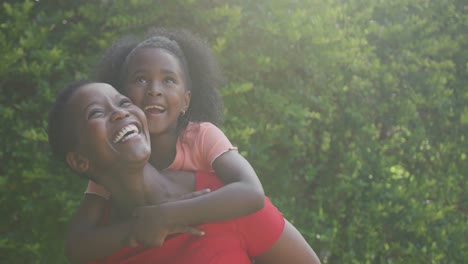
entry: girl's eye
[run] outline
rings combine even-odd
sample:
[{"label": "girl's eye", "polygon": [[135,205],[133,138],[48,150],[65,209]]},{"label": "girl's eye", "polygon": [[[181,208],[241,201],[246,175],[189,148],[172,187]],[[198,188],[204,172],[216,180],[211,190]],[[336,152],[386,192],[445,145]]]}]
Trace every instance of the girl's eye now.
[{"label": "girl's eye", "polygon": [[89,119],[87,120],[94,118],[96,118],[102,116],[103,112],[104,111],[98,110],[91,110],[88,114],[87,118]]},{"label": "girl's eye", "polygon": [[174,78],[170,77],[166,77],[164,80],[166,83],[170,83],[175,84],[176,82]]}]

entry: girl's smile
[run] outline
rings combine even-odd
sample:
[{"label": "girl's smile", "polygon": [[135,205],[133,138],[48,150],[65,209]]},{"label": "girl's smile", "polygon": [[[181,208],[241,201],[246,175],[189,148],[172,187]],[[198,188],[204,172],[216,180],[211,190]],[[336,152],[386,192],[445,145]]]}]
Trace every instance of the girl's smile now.
[{"label": "girl's smile", "polygon": [[126,93],[136,105],[143,109],[148,120],[149,130],[151,134],[174,133],[176,129],[179,116],[187,110],[190,102],[190,92],[186,87],[186,76],[180,63],[177,57],[168,51],[160,48],[152,48],[148,47],[136,50],[129,58],[127,80],[125,83]]}]

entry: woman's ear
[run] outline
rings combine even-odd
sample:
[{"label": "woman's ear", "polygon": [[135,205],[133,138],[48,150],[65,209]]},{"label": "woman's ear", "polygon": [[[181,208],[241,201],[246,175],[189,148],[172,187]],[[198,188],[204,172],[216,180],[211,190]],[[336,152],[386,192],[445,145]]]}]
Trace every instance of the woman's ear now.
[{"label": "woman's ear", "polygon": [[79,173],[85,173],[89,168],[89,160],[80,154],[76,152],[68,152],[66,158],[66,160],[69,166],[74,170]]}]

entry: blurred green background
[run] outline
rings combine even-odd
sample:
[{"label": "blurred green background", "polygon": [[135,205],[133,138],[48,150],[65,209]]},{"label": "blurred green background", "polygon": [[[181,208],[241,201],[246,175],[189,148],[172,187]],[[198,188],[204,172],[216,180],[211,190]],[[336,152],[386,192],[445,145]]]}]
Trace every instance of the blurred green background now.
[{"label": "blurred green background", "polygon": [[261,0],[255,1],[187,0],[157,1],[153,0],[37,1],[3,1],[0,9],[0,263],[66,263],[63,251],[64,232],[69,218],[81,199],[86,183],[51,158],[46,135],[47,114],[57,92],[72,80],[89,77],[102,52],[118,37],[126,33],[142,34],[151,26],[185,28],[205,38],[219,59],[229,82],[222,90],[226,105],[226,120],[222,128],[231,140],[254,166],[268,194],[289,220],[297,226],[324,263],[466,263],[468,259],[468,195],[466,189],[468,165],[468,3],[464,0],[297,0]]}]

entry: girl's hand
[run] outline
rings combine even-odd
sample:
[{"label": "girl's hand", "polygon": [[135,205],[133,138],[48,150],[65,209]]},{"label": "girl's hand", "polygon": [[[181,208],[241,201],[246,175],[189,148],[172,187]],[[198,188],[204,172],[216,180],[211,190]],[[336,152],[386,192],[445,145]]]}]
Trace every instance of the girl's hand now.
[{"label": "girl's hand", "polygon": [[[162,246],[167,236],[174,234],[186,233],[188,234],[200,236],[204,235],[203,231],[193,227],[174,223],[170,223],[166,220],[164,212],[160,206],[143,206],[135,209],[134,214],[134,223],[133,234],[129,236],[128,245],[131,246],[136,246],[140,243],[146,246],[154,247],[158,247]],[[194,198],[210,192],[209,188],[202,190],[186,194],[176,199],[170,200],[172,202]]]},{"label": "girl's hand", "polygon": [[212,190],[208,189],[205,189],[197,191],[189,193],[188,193],[177,198],[175,198],[168,201],[171,202],[176,201],[189,199],[204,195],[205,194],[209,193]]}]

